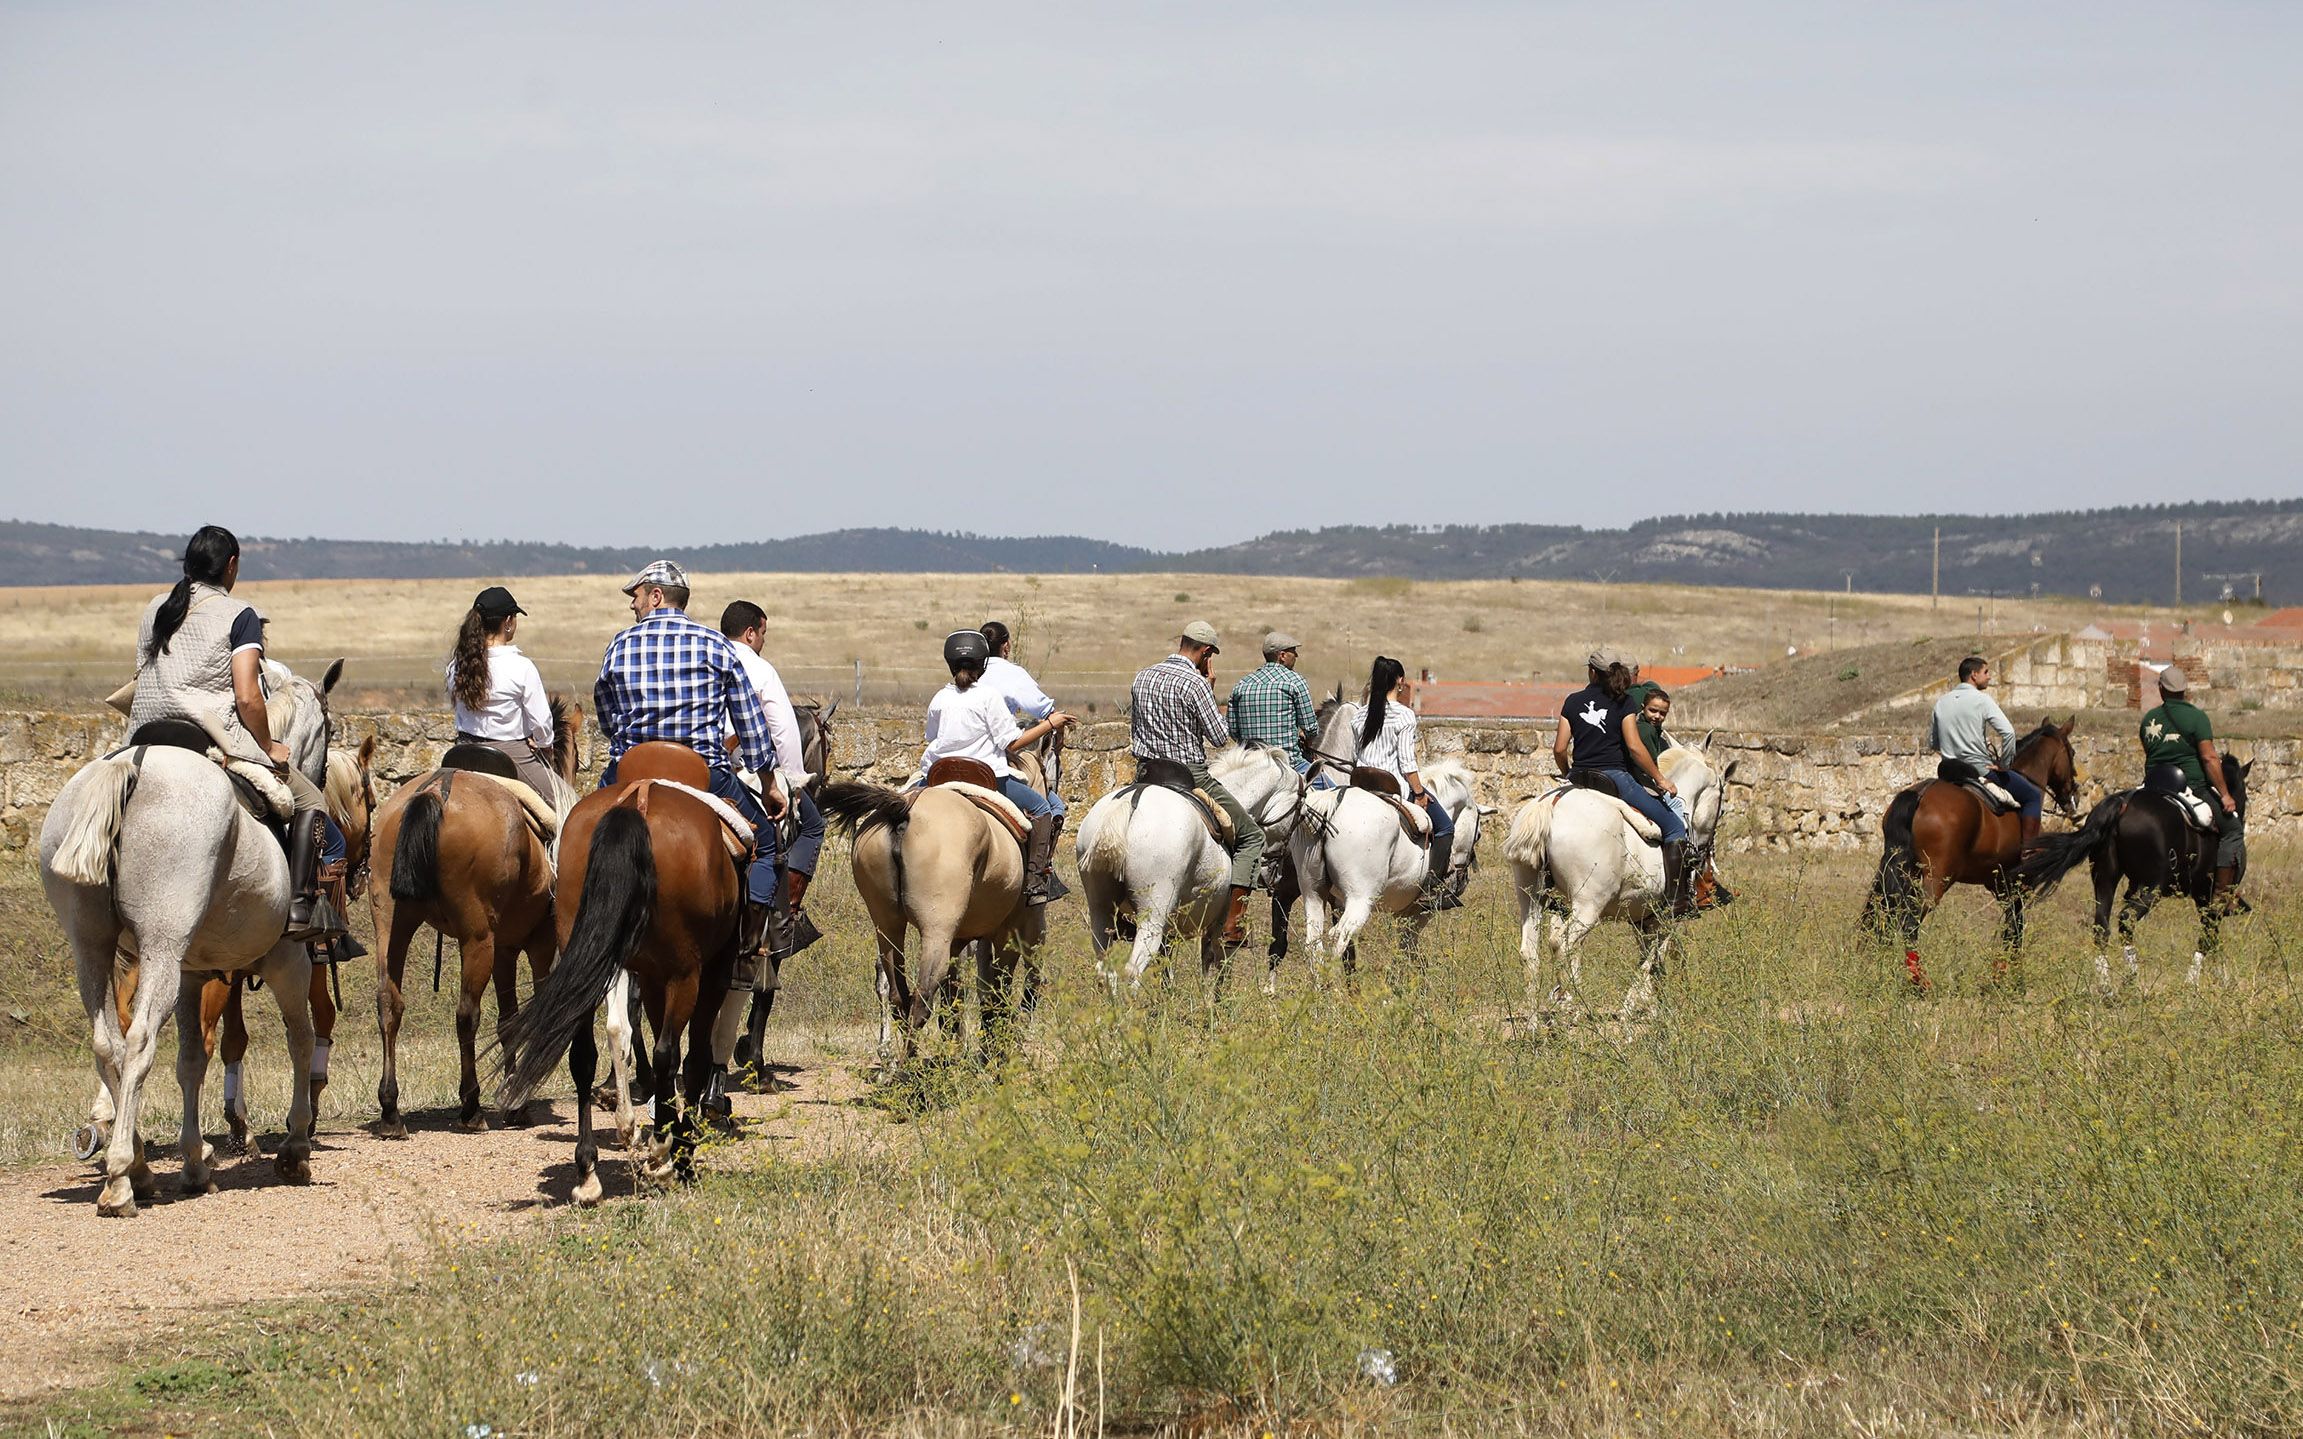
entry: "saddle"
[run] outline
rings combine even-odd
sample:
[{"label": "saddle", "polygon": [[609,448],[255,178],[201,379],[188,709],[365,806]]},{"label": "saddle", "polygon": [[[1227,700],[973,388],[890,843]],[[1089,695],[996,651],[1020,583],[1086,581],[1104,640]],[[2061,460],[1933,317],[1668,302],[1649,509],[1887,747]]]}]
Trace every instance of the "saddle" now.
[{"label": "saddle", "polygon": [[438,768],[484,774],[507,780],[518,780],[517,768],[510,756],[490,746],[476,744],[458,743],[451,746],[442,757]]},{"label": "saddle", "polygon": [[1995,815],[2004,814],[2019,808],[2018,803],[2011,793],[1991,781],[1967,762],[1945,758],[1938,763],[1937,779],[1966,789],[1984,803],[1987,813]]},{"label": "saddle", "polygon": [[2173,802],[2189,826],[2200,833],[2215,831],[2217,818],[2215,806],[2192,793],[2179,767],[2169,765],[2156,767],[2145,775],[2142,791],[2160,795]]},{"label": "saddle", "polygon": [[987,763],[962,757],[946,757],[933,763],[923,784],[904,793],[907,807],[915,803],[919,796],[932,788],[947,789],[964,797],[1000,823],[1021,844],[1028,844],[1030,821],[1020,808],[999,790],[997,776]]},{"label": "saddle", "polygon": [[559,829],[559,817],[551,804],[530,785],[510,774],[500,773],[495,767],[483,764],[457,763],[460,751],[481,751],[509,767],[510,761],[500,753],[477,746],[456,746],[450,750],[432,776],[418,783],[422,785],[436,784],[444,800],[458,775],[472,775],[500,788],[516,801],[526,822],[537,838],[549,847],[556,840]]},{"label": "saddle", "polygon": [[270,767],[228,757],[202,725],[179,719],[160,719],[140,726],[120,753],[128,749],[158,747],[182,749],[199,754],[217,764],[224,771],[240,804],[254,818],[267,825],[285,824],[294,814],[294,796],[288,785]]},{"label": "saddle", "polygon": [[1560,798],[1575,790],[1584,790],[1614,806],[1623,820],[1645,844],[1660,845],[1663,831],[1653,820],[1623,799],[1612,783],[1597,771],[1573,770],[1565,782],[1535,797],[1535,802],[1556,805]]},{"label": "saddle", "polygon": [[706,804],[721,822],[723,841],[738,864],[748,863],[754,851],[755,838],[752,826],[729,802],[710,792],[710,766],[699,753],[685,745],[668,741],[645,741],[632,746],[616,762],[617,788],[630,791],[639,812],[645,816],[652,789],[662,786],[681,791]]},{"label": "saddle", "polygon": [[1392,797],[1399,797],[1402,791],[1399,779],[1389,771],[1369,766],[1354,766],[1350,776],[1350,787]]},{"label": "saddle", "polygon": [[1193,787],[1188,767],[1172,761],[1138,757],[1136,761],[1137,771],[1135,780],[1121,789],[1138,796],[1144,789],[1153,787],[1171,790],[1192,802],[1209,833],[1227,852],[1236,849],[1238,838],[1236,829],[1226,811],[1203,791]]},{"label": "saddle", "polygon": [[[1396,778],[1386,771],[1361,768],[1354,769],[1351,785],[1347,789],[1366,793],[1387,803],[1394,810],[1405,835],[1420,847],[1428,847],[1431,839],[1430,819],[1423,809],[1402,796]],[[1362,775],[1371,775],[1382,783],[1362,783]]]}]

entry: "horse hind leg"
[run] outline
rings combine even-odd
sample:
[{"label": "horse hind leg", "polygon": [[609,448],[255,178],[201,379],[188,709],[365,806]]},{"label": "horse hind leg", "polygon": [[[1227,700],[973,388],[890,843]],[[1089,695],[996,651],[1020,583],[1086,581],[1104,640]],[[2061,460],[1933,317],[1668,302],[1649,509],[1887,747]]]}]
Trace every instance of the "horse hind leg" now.
[{"label": "horse hind leg", "polygon": [[[570,1198],[579,1207],[589,1208],[599,1203],[604,1193],[599,1173],[597,1144],[594,1132],[591,1091],[595,1079],[597,1055],[592,1023],[587,1020],[576,1027],[568,1049],[568,1068],[576,1097],[577,1137],[575,1156],[576,1182]],[[630,1145],[628,1104],[619,1105],[618,1121],[628,1150]],[[612,1007],[620,1007],[621,992],[612,985],[609,1000]],[[628,1092],[619,1084],[619,1097]],[[620,974],[616,985],[625,982]]]},{"label": "horse hind leg", "polygon": [[[619,1146],[629,1153],[635,1152],[640,1136],[632,1095],[636,1054],[632,1018],[633,983],[628,972],[620,968],[610,983],[604,1005],[614,1114]],[[578,1090],[579,1106],[588,1114],[593,1105],[590,1076],[596,1071],[596,1054],[585,1026],[587,1061],[585,1078]]]},{"label": "horse hind leg", "polygon": [[105,1154],[105,1180],[98,1197],[99,1214],[109,1217],[129,1217],[137,1214],[138,1203],[152,1199],[156,1192],[139,1132],[143,1091],[156,1055],[160,1029],[175,1007],[181,984],[180,958],[171,953],[154,953],[150,946],[134,969],[121,968],[134,978],[127,1023],[118,1040],[114,1123]]},{"label": "horse hind leg", "polygon": [[461,970],[455,1024],[459,1055],[459,1110],[455,1127],[467,1133],[485,1132],[489,1126],[482,1105],[477,1066],[477,1030],[483,998],[497,967],[497,948],[492,932],[459,939]]},{"label": "horse hind leg", "polygon": [[205,1139],[200,1122],[202,1089],[209,1060],[207,1033],[202,1022],[209,1002],[207,985],[180,989],[177,1003],[178,1047],[176,1071],[181,1097],[181,1146],[182,1164],[179,1187],[185,1195],[204,1195],[215,1191],[211,1167],[214,1152]]},{"label": "horse hind leg", "polygon": [[312,1074],[315,1033],[308,1003],[312,962],[303,945],[286,942],[275,946],[264,961],[264,977],[279,1007],[287,1037],[293,1089],[285,1137],[275,1162],[277,1173],[284,1182],[297,1185],[310,1183],[310,1160],[316,1117],[313,1101]]}]

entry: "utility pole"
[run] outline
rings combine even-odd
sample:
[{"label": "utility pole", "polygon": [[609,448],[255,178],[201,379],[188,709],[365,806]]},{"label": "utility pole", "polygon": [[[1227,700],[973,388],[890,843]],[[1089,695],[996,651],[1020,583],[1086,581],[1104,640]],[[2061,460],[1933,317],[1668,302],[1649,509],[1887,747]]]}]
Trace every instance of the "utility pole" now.
[{"label": "utility pole", "polygon": [[2178,518],[2175,522],[2175,569],[2174,604],[2177,609],[2182,606],[2182,523]]},{"label": "utility pole", "polygon": [[1931,573],[1931,610],[1939,607],[1940,589],[1940,525],[1934,528],[1932,569]]}]

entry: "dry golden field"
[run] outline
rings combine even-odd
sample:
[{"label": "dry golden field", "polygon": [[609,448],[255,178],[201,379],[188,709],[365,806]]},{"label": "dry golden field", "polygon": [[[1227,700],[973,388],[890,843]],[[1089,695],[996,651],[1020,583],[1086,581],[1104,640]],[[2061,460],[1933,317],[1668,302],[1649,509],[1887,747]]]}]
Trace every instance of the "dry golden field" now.
[{"label": "dry golden field", "polygon": [[[1065,704],[1107,706],[1123,695],[1133,671],[1163,654],[1186,621],[1206,617],[1228,638],[1218,677],[1254,667],[1261,633],[1281,627],[1303,640],[1303,670],[1319,687],[1362,676],[1378,651],[1447,679],[1567,678],[1595,639],[1627,645],[1652,663],[1758,665],[1800,652],[1930,637],[2068,629],[2108,614],[2170,615],[2066,599],[1998,600],[1979,618],[1976,599],[1948,597],[1935,609],[1926,597],[1559,582],[1348,580],[1191,575],[826,575],[696,574],[693,612],[709,622],[730,598],[760,602],[777,628],[769,652],[797,690],[853,695],[860,663],[865,699],[920,699],[942,681],[937,649],[944,633],[998,616],[1018,628],[1020,657]],[[331,657],[347,656],[351,703],[387,704],[431,694],[458,620],[483,579],[250,582],[240,591],[271,613],[273,654],[313,674]],[[17,703],[72,703],[106,693],[129,675],[136,621],[154,591],[146,586],[0,589],[0,695]],[[629,619],[615,576],[519,579],[511,587],[529,610],[520,641],[553,686],[587,690],[605,641]]]}]

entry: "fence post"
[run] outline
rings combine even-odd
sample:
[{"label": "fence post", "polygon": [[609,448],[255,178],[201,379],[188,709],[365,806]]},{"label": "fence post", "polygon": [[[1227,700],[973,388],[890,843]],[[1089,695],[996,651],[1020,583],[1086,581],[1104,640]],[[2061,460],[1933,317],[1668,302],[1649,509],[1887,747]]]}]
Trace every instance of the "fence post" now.
[{"label": "fence post", "polygon": [[854,694],[853,705],[860,710],[862,698],[862,668],[860,658],[853,660],[854,672]]}]

